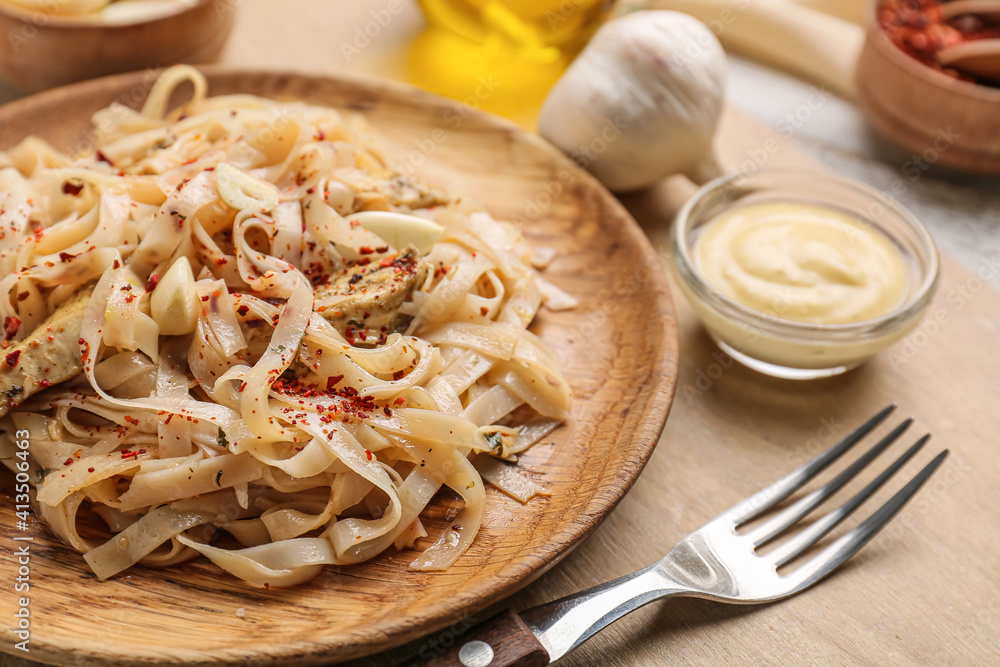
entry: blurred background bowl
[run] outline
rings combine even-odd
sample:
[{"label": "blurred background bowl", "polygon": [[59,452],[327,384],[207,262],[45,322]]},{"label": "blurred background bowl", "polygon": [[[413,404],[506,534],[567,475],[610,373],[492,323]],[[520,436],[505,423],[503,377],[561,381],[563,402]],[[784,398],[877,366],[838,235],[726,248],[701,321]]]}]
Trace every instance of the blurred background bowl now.
[{"label": "blurred background bowl", "polygon": [[19,10],[0,3],[0,75],[10,83],[33,92],[81,80],[128,71],[163,67],[179,63],[201,63],[213,61],[222,50],[232,28],[238,0],[199,0],[192,6],[179,5],[178,12],[132,23],[108,24],[85,18],[56,16]]},{"label": "blurred background bowl", "polygon": [[892,43],[875,20],[877,1],[868,4],[866,37],[856,70],[859,102],[876,128],[887,137],[928,164],[937,163],[965,171],[985,173],[1000,173],[1000,89],[959,80],[925,66]]}]

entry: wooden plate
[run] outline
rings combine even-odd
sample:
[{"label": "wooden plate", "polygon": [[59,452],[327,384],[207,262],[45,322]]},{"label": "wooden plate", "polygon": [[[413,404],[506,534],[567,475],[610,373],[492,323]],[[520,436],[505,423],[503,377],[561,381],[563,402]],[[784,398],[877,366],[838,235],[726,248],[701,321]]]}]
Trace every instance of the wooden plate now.
[{"label": "wooden plate", "polygon": [[[677,366],[677,332],[673,305],[659,259],[633,219],[605,189],[547,143],[505,121],[401,85],[351,79],[206,68],[213,94],[242,92],[360,111],[376,129],[391,166],[414,169],[421,178],[446,191],[476,194],[493,215],[519,224],[532,244],[556,247],[559,253],[544,275],[582,301],[577,309],[560,313],[543,312],[533,327],[557,351],[575,396],[572,421],[523,456],[521,465],[553,492],[524,506],[490,489],[485,524],[470,551],[445,573],[412,573],[406,569],[415,552],[392,553],[364,565],[328,569],[309,583],[291,590],[257,590],[223,573],[203,559],[162,570],[137,567],[112,581],[98,582],[79,554],[63,546],[40,523],[16,530],[11,475],[4,471],[0,520],[5,536],[0,577],[7,589],[0,602],[4,651],[15,653],[11,622],[17,597],[30,597],[31,651],[29,658],[61,664],[319,664],[369,654],[458,622],[521,587],[554,565],[599,524],[628,490],[648,460],[672,402]],[[92,81],[41,94],[0,108],[0,148],[8,148],[30,133],[40,135],[66,151],[86,147],[90,113],[116,100],[135,106],[143,100],[150,76],[139,73]],[[16,575],[13,535],[30,536],[30,592],[11,595]],[[456,498],[440,494],[429,511],[431,539],[442,529]]]}]

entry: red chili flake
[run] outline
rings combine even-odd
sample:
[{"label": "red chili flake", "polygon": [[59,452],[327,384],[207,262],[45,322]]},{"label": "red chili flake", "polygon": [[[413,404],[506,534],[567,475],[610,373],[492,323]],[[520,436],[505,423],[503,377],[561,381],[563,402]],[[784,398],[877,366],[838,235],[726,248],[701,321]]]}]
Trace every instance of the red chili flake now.
[{"label": "red chili flake", "polygon": [[351,220],[350,223],[350,225],[352,228],[360,226],[360,221],[356,220]]},{"label": "red chili flake", "polygon": [[224,258],[216,258],[213,262],[218,266],[222,266],[228,263],[227,259],[223,257]]},{"label": "red chili flake", "polygon": [[62,186],[62,193],[74,196],[78,196],[82,191],[84,186],[82,182],[78,184],[71,183],[70,181],[65,181]]},{"label": "red chili flake", "polygon": [[206,302],[209,301],[210,296],[202,296],[201,299],[202,302]]},{"label": "red chili flake", "polygon": [[262,585],[266,588],[264,589],[269,589],[269,583],[266,582]]},{"label": "red chili flake", "polygon": [[384,253],[388,251],[389,250],[389,246],[387,245],[385,246],[380,246],[375,248],[375,252],[378,253]]},{"label": "red chili flake", "polygon": [[138,426],[140,422],[139,419],[129,416],[125,416],[124,419],[127,422],[136,426]]},{"label": "red chili flake", "polygon": [[26,290],[17,294],[17,299],[19,302],[23,301],[29,297],[30,295],[29,291]]},{"label": "red chili flake", "polygon": [[336,375],[338,376],[333,376],[328,379],[327,384],[327,391],[331,390],[334,386],[341,382],[344,378],[344,375]]},{"label": "red chili flake", "polygon": [[388,417],[392,417],[392,413],[391,409],[387,406],[386,405],[383,409],[384,414]]},{"label": "red chili flake", "polygon": [[307,194],[314,194],[316,191],[316,187],[314,186],[307,189]]},{"label": "red chili flake", "polygon": [[8,353],[5,358],[5,361],[8,366],[13,368],[17,365],[21,351],[16,349],[15,351]]},{"label": "red chili flake", "polygon": [[398,380],[402,379],[405,375],[405,371],[401,370],[393,373],[393,380]]},{"label": "red chili flake", "polygon": [[41,389],[45,389],[52,385],[51,381],[47,380],[48,379],[44,379],[39,382],[39,388]]},{"label": "red chili flake", "polygon": [[87,344],[85,339],[81,337],[81,338],[78,339],[78,344],[83,345]]},{"label": "red chili flake", "polygon": [[323,130],[321,129],[317,129],[317,133],[313,136],[316,141],[321,141],[325,140],[325,134]]},{"label": "red chili flake", "polygon": [[394,404],[398,406],[404,404],[406,400],[404,397],[398,397],[394,402]]},{"label": "red chili flake", "polygon": [[365,452],[368,460],[370,461],[373,459],[373,455],[371,451],[366,449]]},{"label": "red chili flake", "polygon": [[365,255],[374,254],[375,250],[369,246],[363,246],[358,249],[360,254]]},{"label": "red chili flake", "polygon": [[118,259],[115,259],[113,263],[113,269],[117,270],[118,269],[119,269],[121,265]]},{"label": "red chili flake", "polygon": [[113,163],[102,151],[98,150],[96,154],[96,157],[98,161],[106,163],[113,166]]},{"label": "red chili flake", "polygon": [[61,262],[67,262],[72,259],[76,257],[76,255],[71,254],[64,251],[59,253],[59,258]]},{"label": "red chili flake", "polygon": [[64,463],[65,466],[68,466],[72,464],[74,460],[73,458],[68,458]]},{"label": "red chili flake", "polygon": [[135,299],[135,295],[134,295],[130,293],[126,297],[126,303],[132,303]]},{"label": "red chili flake", "polygon": [[95,470],[95,468],[91,467],[89,467],[88,470],[89,473],[93,473]]},{"label": "red chili flake", "polygon": [[4,331],[7,339],[12,338],[17,332],[21,324],[21,320],[14,316],[7,316],[4,320]]},{"label": "red chili flake", "polygon": [[246,316],[249,311],[249,307],[246,305],[240,305],[237,309],[237,313],[241,316]]},{"label": "red chili flake", "polygon": [[147,282],[146,287],[146,292],[152,292],[157,287],[158,283],[158,274],[152,274]]},{"label": "red chili flake", "polygon": [[486,307],[481,307],[480,310],[482,316],[487,316],[490,310]]}]

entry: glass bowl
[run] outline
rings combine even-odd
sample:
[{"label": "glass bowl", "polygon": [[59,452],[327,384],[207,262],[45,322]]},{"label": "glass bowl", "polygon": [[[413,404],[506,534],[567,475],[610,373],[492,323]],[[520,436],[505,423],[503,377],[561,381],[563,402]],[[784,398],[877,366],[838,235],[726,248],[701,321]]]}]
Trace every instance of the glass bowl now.
[{"label": "glass bowl", "polygon": [[[705,185],[679,210],[671,231],[673,266],[678,283],[711,337],[721,349],[746,366],[766,374],[787,379],[811,379],[844,373],[906,335],[919,323],[937,287],[939,272],[938,253],[928,230],[887,193],[847,179],[805,171],[762,170],[755,173],[724,176]],[[902,255],[907,272],[908,288],[900,307],[880,317],[848,324],[810,324],[781,318],[778,314],[757,311],[736,302],[708,283],[693,260],[693,250],[703,226],[733,208],[767,202],[802,202],[841,210],[882,233]]]}]

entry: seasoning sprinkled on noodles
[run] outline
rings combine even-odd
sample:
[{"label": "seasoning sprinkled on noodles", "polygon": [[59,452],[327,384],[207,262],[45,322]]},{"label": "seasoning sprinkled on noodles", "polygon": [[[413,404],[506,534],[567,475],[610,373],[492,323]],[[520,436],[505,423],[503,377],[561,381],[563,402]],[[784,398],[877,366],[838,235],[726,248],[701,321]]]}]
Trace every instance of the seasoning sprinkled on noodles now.
[{"label": "seasoning sprinkled on noodles", "polygon": [[[292,586],[316,576],[325,564],[355,564],[428,536],[419,515],[443,485],[460,495],[465,504],[454,520],[410,566],[418,570],[447,569],[474,541],[485,511],[484,478],[524,503],[547,491],[508,463],[567,418],[571,397],[554,355],[527,327],[544,302],[551,308],[573,307],[573,299],[539,277],[530,260],[551,256],[532,250],[512,227],[387,168],[359,122],[330,109],[245,95],[210,97],[201,73],[181,65],[162,73],[140,112],[115,104],[94,114],[101,138],[94,155],[74,160],[34,137],[0,155],[0,276],[0,315],[4,323],[0,369],[0,460],[15,468],[15,432],[28,430],[36,513],[60,538],[79,551],[102,580],[139,563],[166,567],[200,555],[253,585]],[[195,86],[191,102],[168,111],[171,94],[186,81]]]}]

